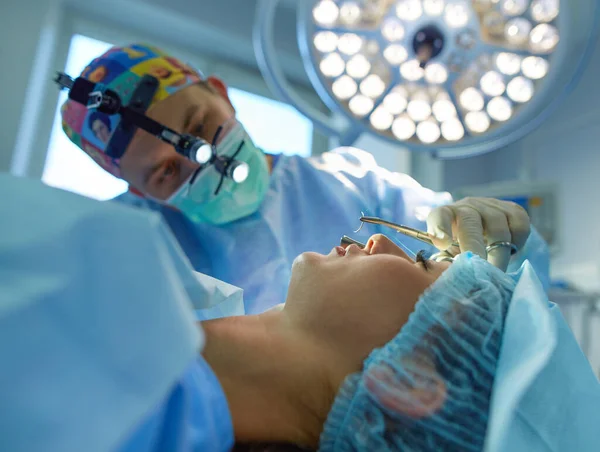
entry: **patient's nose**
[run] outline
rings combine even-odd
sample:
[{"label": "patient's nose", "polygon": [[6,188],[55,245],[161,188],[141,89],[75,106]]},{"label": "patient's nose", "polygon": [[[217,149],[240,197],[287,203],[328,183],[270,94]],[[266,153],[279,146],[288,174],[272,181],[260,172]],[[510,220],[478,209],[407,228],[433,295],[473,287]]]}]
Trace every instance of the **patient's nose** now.
[{"label": "patient's nose", "polygon": [[345,248],[346,250],[346,256],[354,256],[358,255],[365,256],[369,254],[366,250],[367,249],[361,249],[358,245],[354,244],[350,244]]},{"label": "patient's nose", "polygon": [[371,236],[365,248],[370,254],[388,254],[400,257],[407,260],[412,262],[412,260],[404,251],[388,238],[381,234],[376,234]]}]

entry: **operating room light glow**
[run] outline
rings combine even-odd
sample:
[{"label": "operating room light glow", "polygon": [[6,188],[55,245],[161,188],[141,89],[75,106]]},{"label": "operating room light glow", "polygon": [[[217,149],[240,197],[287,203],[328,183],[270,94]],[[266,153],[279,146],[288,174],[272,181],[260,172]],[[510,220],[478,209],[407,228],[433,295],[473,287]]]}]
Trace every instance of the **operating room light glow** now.
[{"label": "operating room light glow", "polygon": [[421,79],[424,74],[424,70],[420,66],[419,61],[415,60],[411,60],[404,63],[400,68],[400,72],[403,78],[409,81],[417,81]]},{"label": "operating room light glow", "polygon": [[359,52],[362,46],[363,42],[362,38],[361,38],[355,34],[350,33],[346,33],[340,37],[338,44],[338,48],[341,53],[348,55],[353,55]]},{"label": "operating room light glow", "polygon": [[495,97],[488,102],[487,111],[491,118],[497,121],[502,122],[508,120],[512,115],[512,106],[509,100],[505,97]]},{"label": "operating room light glow", "polygon": [[496,60],[496,64],[498,68],[503,74],[508,75],[516,75],[520,71],[521,65],[521,57],[515,54],[511,53],[502,52],[497,55]]},{"label": "operating room light glow", "polygon": [[385,49],[384,54],[385,59],[392,65],[397,66],[407,60],[408,54],[407,50],[403,46],[399,44],[392,44]]},{"label": "operating room light glow", "polygon": [[438,121],[442,123],[456,115],[456,109],[453,103],[448,99],[439,99],[434,102],[432,109],[434,115]]},{"label": "operating room light glow", "polygon": [[388,19],[384,24],[382,28],[382,33],[385,38],[389,41],[397,41],[403,39],[405,35],[405,31],[403,26],[398,20],[394,19]]},{"label": "operating room light glow", "polygon": [[424,10],[427,15],[432,16],[438,16],[442,14],[444,10],[445,4],[445,0],[424,0],[423,5]]},{"label": "operating room light glow", "polygon": [[371,123],[376,129],[381,130],[385,130],[390,128],[393,122],[393,115],[384,108],[382,107],[377,108],[372,114],[370,119]]},{"label": "operating room light glow", "polygon": [[366,96],[359,94],[352,98],[349,103],[349,108],[355,115],[360,116],[364,116],[368,114],[372,110],[374,103],[372,99]]},{"label": "operating room light glow", "polygon": [[313,11],[313,15],[315,20],[319,23],[323,25],[329,25],[334,23],[337,19],[339,15],[339,10],[336,4],[331,0],[322,0]]},{"label": "operating room light glow", "polygon": [[361,82],[360,87],[361,92],[367,96],[373,98],[375,98],[381,95],[385,89],[385,83],[378,75],[372,74],[368,76]]},{"label": "operating room light glow", "polygon": [[399,19],[408,21],[412,21],[418,19],[422,14],[422,5],[420,0],[400,0],[397,2],[396,13]]},{"label": "operating room light glow", "polygon": [[406,108],[408,103],[407,99],[408,95],[405,89],[398,87],[384,98],[383,103],[384,107],[392,114],[397,115],[403,112]]},{"label": "operating room light glow", "polygon": [[[312,10],[315,28],[311,38],[320,75],[331,95],[347,113],[377,133],[402,141],[427,145],[443,142],[457,144],[474,137],[478,137],[512,122],[518,111],[528,105],[538,91],[536,86],[546,79],[552,68],[552,55],[561,40],[556,21],[560,13],[558,0],[391,0],[384,2],[377,0],[317,0]],[[478,47],[479,40],[491,44],[491,48]]]},{"label": "operating room light glow", "polygon": [[369,72],[372,66],[364,55],[358,54],[348,61],[346,65],[346,72],[351,76],[357,79],[365,77]]},{"label": "operating room light glow", "polygon": [[469,9],[466,4],[462,2],[456,3],[451,3],[446,6],[445,11],[445,20],[448,26],[452,28],[458,28],[462,27],[466,25],[469,19]]}]

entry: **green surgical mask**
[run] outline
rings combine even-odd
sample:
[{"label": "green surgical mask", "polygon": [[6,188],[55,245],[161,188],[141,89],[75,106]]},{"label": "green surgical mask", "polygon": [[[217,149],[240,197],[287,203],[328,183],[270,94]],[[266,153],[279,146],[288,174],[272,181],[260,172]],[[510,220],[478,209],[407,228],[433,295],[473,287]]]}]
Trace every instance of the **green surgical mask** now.
[{"label": "green surgical mask", "polygon": [[[245,182],[237,183],[230,177],[222,178],[221,174],[212,164],[207,166],[178,189],[166,202],[180,210],[194,222],[220,225],[228,223],[250,215],[258,210],[264,198],[269,186],[269,170],[266,158],[263,152],[256,147],[241,124],[235,120],[233,126],[216,146],[216,155],[231,157],[237,152],[234,160],[247,163],[249,172]],[[221,180],[222,184],[217,194],[216,192]]]}]

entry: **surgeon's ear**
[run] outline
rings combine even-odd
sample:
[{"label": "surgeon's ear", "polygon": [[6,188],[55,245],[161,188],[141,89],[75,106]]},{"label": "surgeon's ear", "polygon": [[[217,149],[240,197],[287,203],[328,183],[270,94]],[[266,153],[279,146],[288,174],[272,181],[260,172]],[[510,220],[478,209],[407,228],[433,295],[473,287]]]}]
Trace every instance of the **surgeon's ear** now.
[{"label": "surgeon's ear", "polygon": [[375,400],[385,409],[398,415],[415,419],[421,419],[435,414],[443,405],[446,399],[447,391],[444,381],[435,370],[433,366],[411,363],[404,362],[401,371],[397,370],[386,364],[374,366],[366,370],[363,379],[366,387]]},{"label": "surgeon's ear", "polygon": [[222,80],[218,78],[213,76],[209,76],[206,81],[211,87],[233,107],[229,98],[228,94],[228,90],[226,84]]}]

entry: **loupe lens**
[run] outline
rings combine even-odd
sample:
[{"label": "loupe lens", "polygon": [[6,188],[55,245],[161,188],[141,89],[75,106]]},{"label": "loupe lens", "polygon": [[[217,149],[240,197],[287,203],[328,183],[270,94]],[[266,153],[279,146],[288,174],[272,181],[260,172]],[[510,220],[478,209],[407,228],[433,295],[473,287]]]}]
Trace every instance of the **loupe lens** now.
[{"label": "loupe lens", "polygon": [[194,157],[196,162],[202,165],[208,163],[212,156],[212,146],[207,143],[200,142],[196,145],[193,145],[198,148],[191,154],[195,156]]},{"label": "loupe lens", "polygon": [[243,162],[236,162],[232,164],[233,167],[231,171],[231,176],[235,183],[241,183],[245,181],[249,174],[249,167],[247,163]]}]

